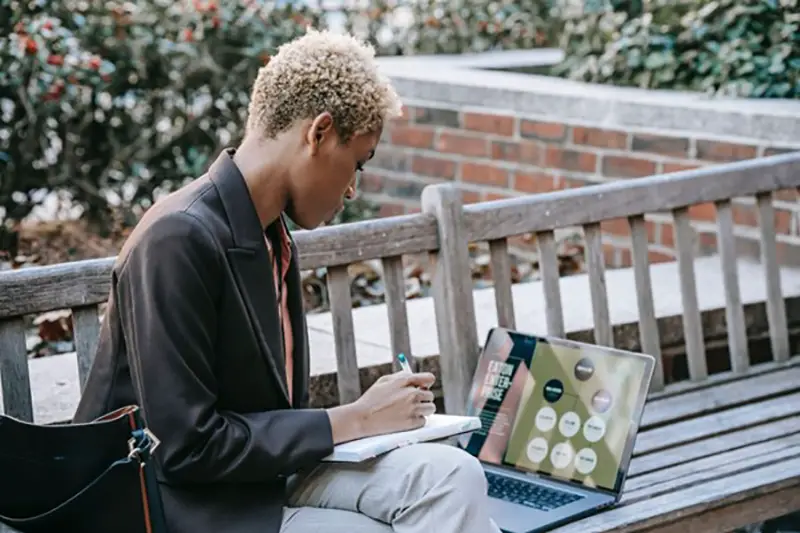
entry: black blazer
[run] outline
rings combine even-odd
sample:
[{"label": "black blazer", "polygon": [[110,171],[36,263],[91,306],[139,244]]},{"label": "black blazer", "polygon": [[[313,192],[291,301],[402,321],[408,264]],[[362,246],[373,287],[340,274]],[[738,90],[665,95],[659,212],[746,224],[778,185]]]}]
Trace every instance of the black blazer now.
[{"label": "black blazer", "polygon": [[[309,353],[296,250],[292,242],[293,256],[286,287],[294,339],[294,406],[289,403],[276,294],[264,234],[241,173],[232,160],[232,151],[226,151],[213,163],[208,173],[150,207],[125,243],[112,271],[112,285],[96,356],[73,421],[86,422],[127,403],[142,405],[147,423],[161,443],[155,454],[167,523],[171,533],[279,533],[287,476],[313,466],[334,449],[328,415],[322,410],[308,409]],[[134,388],[128,366],[128,353],[141,362],[142,390]]]}]

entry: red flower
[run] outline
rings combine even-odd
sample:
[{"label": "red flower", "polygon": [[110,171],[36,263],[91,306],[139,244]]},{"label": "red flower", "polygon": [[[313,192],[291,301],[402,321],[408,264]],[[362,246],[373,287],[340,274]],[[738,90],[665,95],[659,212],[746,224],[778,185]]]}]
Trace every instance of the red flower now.
[{"label": "red flower", "polygon": [[190,43],[193,39],[193,32],[190,28],[186,28],[183,33],[184,33],[183,37],[185,41],[190,41]]},{"label": "red flower", "polygon": [[36,54],[38,50],[38,46],[36,42],[33,38],[29,37],[23,40],[25,52],[31,55]]},{"label": "red flower", "polygon": [[101,64],[101,61],[99,57],[95,56],[90,59],[88,63],[88,67],[93,70],[98,70]]},{"label": "red flower", "polygon": [[59,99],[62,93],[63,89],[63,82],[59,83],[56,83],[51,86],[48,91],[44,96],[45,101],[53,101]]},{"label": "red flower", "polygon": [[48,57],[47,62],[48,64],[56,66],[61,66],[64,62],[64,58],[60,55],[52,54]]},{"label": "red flower", "polygon": [[42,25],[43,28],[47,30],[51,30],[53,29],[53,25],[51,21],[49,20]]}]

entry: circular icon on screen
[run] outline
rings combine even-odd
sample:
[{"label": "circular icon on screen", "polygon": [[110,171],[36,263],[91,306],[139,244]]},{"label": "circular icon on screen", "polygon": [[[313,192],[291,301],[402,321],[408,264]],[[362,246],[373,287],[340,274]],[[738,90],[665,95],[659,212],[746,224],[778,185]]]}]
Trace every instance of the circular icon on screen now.
[{"label": "circular icon on screen", "polygon": [[595,451],[590,448],[583,448],[575,456],[574,466],[579,473],[583,475],[588,475],[594,470],[597,464],[597,456]]},{"label": "circular icon on screen", "polygon": [[544,438],[538,437],[529,442],[527,448],[527,456],[530,461],[534,463],[540,463],[547,456],[548,448],[548,443]]},{"label": "circular icon on screen", "polygon": [[594,364],[592,360],[588,358],[583,358],[576,363],[574,370],[574,374],[577,379],[581,381],[586,381],[590,379],[594,374],[595,368]]},{"label": "circular icon on screen", "polygon": [[540,431],[545,432],[552,430],[556,423],[557,415],[554,409],[548,406],[544,406],[536,413],[535,424]]},{"label": "circular icon on screen", "polygon": [[584,437],[590,442],[595,443],[602,439],[606,430],[606,424],[604,420],[597,416],[593,416],[588,419],[584,425],[583,430]]},{"label": "circular icon on screen", "polygon": [[550,455],[550,459],[554,467],[558,469],[563,469],[570,465],[574,455],[573,450],[569,443],[564,442],[557,444],[554,446]]},{"label": "circular icon on screen", "polygon": [[563,383],[557,379],[552,379],[545,383],[544,387],[543,392],[544,397],[548,402],[553,403],[557,402],[562,396],[564,391]]},{"label": "circular icon on screen", "polygon": [[581,426],[581,421],[579,415],[574,412],[566,412],[561,418],[559,424],[559,430],[565,437],[570,438],[577,434]]},{"label": "circular icon on screen", "polygon": [[610,393],[605,389],[601,389],[596,392],[593,396],[591,402],[594,410],[599,413],[605,413],[611,407],[612,403],[612,397]]}]

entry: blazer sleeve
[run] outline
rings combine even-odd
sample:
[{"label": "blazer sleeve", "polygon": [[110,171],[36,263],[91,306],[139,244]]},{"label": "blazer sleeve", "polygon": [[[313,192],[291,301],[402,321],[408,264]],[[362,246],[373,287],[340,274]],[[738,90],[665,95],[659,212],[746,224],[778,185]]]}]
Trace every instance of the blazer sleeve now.
[{"label": "blazer sleeve", "polygon": [[292,474],[314,464],[333,451],[332,431],[327,413],[320,409],[291,409],[249,413],[222,412],[216,409],[215,334],[218,320],[216,302],[223,278],[224,254],[200,220],[185,211],[164,216],[153,223],[129,254],[116,276],[116,291],[123,333],[130,361],[138,362],[141,385],[137,393],[147,422],[162,443],[154,453],[166,482],[222,483],[264,482]]}]

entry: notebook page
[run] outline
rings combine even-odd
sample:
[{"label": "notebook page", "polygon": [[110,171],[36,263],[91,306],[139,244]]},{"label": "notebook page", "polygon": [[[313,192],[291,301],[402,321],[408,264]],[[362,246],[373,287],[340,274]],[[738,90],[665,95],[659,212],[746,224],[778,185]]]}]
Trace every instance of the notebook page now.
[{"label": "notebook page", "polygon": [[471,431],[480,428],[480,421],[475,417],[435,414],[427,417],[426,425],[418,429],[370,437],[337,445],[333,454],[325,460],[344,461],[356,461],[382,454],[399,447],[417,442],[422,442],[444,438],[466,431]]}]

